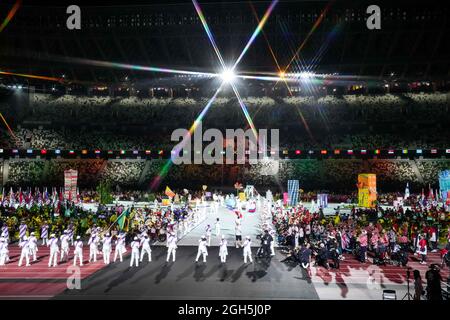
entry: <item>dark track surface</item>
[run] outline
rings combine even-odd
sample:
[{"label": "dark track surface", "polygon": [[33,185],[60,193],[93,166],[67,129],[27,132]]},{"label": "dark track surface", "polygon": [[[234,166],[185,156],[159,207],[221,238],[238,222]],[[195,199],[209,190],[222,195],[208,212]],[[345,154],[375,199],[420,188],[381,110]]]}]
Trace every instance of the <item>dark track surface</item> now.
[{"label": "dark track surface", "polygon": [[115,263],[100,270],[82,281],[80,290],[66,290],[62,293],[54,297],[54,299],[319,299],[312,283],[305,272],[298,267],[292,268],[278,261],[284,257],[277,254],[270,262],[264,259],[254,260],[253,264],[243,265],[242,249],[229,248],[229,254],[226,265],[221,264],[218,255],[218,247],[209,247],[209,255],[206,264],[194,262],[198,247],[178,247],[176,263],[165,263],[166,247],[152,247],[152,262],[145,261],[137,267],[129,268],[130,256],[126,257],[123,263]]}]

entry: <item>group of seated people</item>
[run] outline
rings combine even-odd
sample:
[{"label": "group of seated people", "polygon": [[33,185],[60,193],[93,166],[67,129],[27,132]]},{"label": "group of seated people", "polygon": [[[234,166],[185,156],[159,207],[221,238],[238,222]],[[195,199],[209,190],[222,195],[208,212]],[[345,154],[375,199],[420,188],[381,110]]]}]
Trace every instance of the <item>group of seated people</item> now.
[{"label": "group of seated people", "polygon": [[289,260],[294,260],[307,267],[311,261],[304,257],[315,257],[315,265],[327,268],[339,268],[344,253],[353,255],[362,263],[369,261],[369,254],[374,265],[389,264],[406,266],[411,252],[416,255],[422,264],[426,264],[426,257],[428,252],[437,252],[439,241],[444,244],[441,253],[444,263],[448,257],[447,252],[450,248],[450,227],[442,207],[425,208],[417,206],[404,210],[403,207],[384,209],[380,208],[372,209],[352,209],[350,214],[341,214],[338,209],[334,216],[326,217],[321,210],[312,213],[301,204],[296,207],[288,210],[274,206],[273,211],[273,222],[279,237],[278,242],[286,247]]}]

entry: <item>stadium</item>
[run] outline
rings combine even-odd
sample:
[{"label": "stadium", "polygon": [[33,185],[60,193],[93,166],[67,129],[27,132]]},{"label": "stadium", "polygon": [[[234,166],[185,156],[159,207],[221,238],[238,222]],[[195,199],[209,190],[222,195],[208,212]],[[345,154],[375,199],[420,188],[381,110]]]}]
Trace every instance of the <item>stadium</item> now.
[{"label": "stadium", "polygon": [[[450,220],[450,66],[448,10],[436,1],[378,1],[374,9],[370,1],[185,1],[72,6],[57,2],[34,3],[20,0],[0,2],[0,81],[0,228],[0,299],[248,299],[338,299],[349,300],[398,299],[431,300],[448,299]],[[67,271],[79,259],[84,263],[72,288],[67,281]],[[141,259],[151,246],[152,261]],[[120,256],[120,261],[109,262],[109,253]]]}]

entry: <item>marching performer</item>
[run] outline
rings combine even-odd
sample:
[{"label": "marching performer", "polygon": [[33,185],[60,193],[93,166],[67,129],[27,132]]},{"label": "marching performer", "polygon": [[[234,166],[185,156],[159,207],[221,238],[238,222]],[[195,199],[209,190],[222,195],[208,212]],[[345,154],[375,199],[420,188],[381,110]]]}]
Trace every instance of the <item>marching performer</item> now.
[{"label": "marching performer", "polygon": [[53,267],[56,267],[57,265],[57,256],[59,252],[58,240],[55,235],[56,234],[51,234],[50,237],[50,239],[47,244],[47,247],[50,247],[50,255],[49,260],[48,267],[51,267],[53,263]]},{"label": "marching performer", "polygon": [[203,262],[206,263],[206,256],[208,255],[207,248],[207,241],[206,236],[202,236],[200,240],[199,241],[198,252],[196,257],[195,262],[198,262],[199,257],[202,255],[203,255]]},{"label": "marching performer", "polygon": [[118,235],[116,242],[115,240],[115,244],[114,263],[116,260],[118,255],[121,263],[123,260],[123,255],[126,251],[125,243],[126,239],[126,234],[122,232]]},{"label": "marching performer", "polygon": [[141,238],[140,246],[142,247],[141,251],[140,260],[141,263],[143,260],[144,254],[147,253],[148,257],[148,261],[150,262],[152,261],[151,256],[151,251],[152,253],[150,246],[150,239],[146,233],[142,239]]},{"label": "marching performer", "polygon": [[98,239],[97,233],[92,233],[88,243],[90,249],[89,260],[90,263],[93,259],[93,262],[97,262],[98,244],[99,240]]},{"label": "marching performer", "polygon": [[5,224],[7,223],[4,223],[1,230],[1,237],[3,237],[6,243],[9,243],[9,227]]},{"label": "marching performer", "polygon": [[41,226],[41,232],[40,236],[42,240],[42,245],[46,245],[48,242],[48,236],[49,224],[48,226],[47,222],[43,222],[45,223]]},{"label": "marching performer", "polygon": [[243,248],[244,262],[246,265],[247,261],[247,256],[249,259],[251,264],[252,263],[253,263],[252,257],[251,246],[251,240],[250,236],[247,236],[245,242],[244,240]]},{"label": "marching performer", "polygon": [[215,228],[215,232],[217,237],[219,236],[221,232],[220,219],[218,218],[216,219]]},{"label": "marching performer", "polygon": [[68,231],[66,230],[64,230],[63,234],[60,238],[61,245],[60,262],[64,261],[68,261],[69,251],[69,240]]},{"label": "marching performer", "polygon": [[222,234],[222,238],[220,243],[219,254],[220,258],[222,263],[226,263],[226,258],[228,254],[227,245],[227,241],[224,234],[223,236]]},{"label": "marching performer", "polygon": [[138,237],[134,237],[134,241],[131,243],[131,247],[132,253],[131,251],[130,267],[132,267],[135,261],[136,267],[138,267],[139,261],[139,253],[140,241],[139,243]]},{"label": "marching performer", "polygon": [[74,227],[73,223],[70,223],[67,229],[67,233],[68,239],[71,245],[73,246],[74,244]]},{"label": "marching performer", "polygon": [[77,236],[74,245],[74,260],[73,264],[75,267],[77,259],[78,258],[80,266],[83,266],[83,243],[80,236]]},{"label": "marching performer", "polygon": [[235,244],[236,248],[238,248],[242,246],[242,235],[241,224],[239,223],[240,224],[236,224],[235,229],[235,240],[236,238]]},{"label": "marching performer", "polygon": [[176,256],[177,242],[177,238],[175,234],[174,233],[170,233],[168,237],[167,244],[168,250],[167,255],[166,262],[170,262],[169,261],[171,254],[173,258],[173,262],[175,262]]},{"label": "marching performer", "polygon": [[29,243],[30,255],[34,256],[33,257],[33,261],[36,261],[37,259],[37,255],[38,247],[37,243],[38,241],[36,237],[34,232],[31,232],[29,239],[28,238]]},{"label": "marching performer", "polygon": [[269,233],[272,237],[273,239],[270,244],[271,256],[275,256],[275,252],[274,249],[276,233],[274,229],[272,227],[269,232]]},{"label": "marching performer", "polygon": [[103,237],[102,242],[102,249],[104,264],[108,264],[110,263],[111,247],[111,240],[112,240],[109,233],[108,233]]},{"label": "marching performer", "polygon": [[26,266],[30,266],[30,251],[29,246],[28,237],[25,235],[22,239],[20,243],[19,242],[19,247],[21,247],[21,253],[18,265],[19,267],[22,266],[22,262],[25,257],[26,262]]},{"label": "marching performer", "polygon": [[19,235],[20,241],[26,236],[27,230],[28,229],[27,225],[26,225],[24,220],[22,220],[20,225],[19,228]]},{"label": "marching performer", "polygon": [[208,224],[206,228],[206,235],[208,243],[208,246],[210,246],[211,242],[211,232],[212,234],[211,226]]},{"label": "marching performer", "polygon": [[5,238],[6,237],[1,236],[0,239],[0,266],[2,266],[9,262],[9,255],[8,244]]}]

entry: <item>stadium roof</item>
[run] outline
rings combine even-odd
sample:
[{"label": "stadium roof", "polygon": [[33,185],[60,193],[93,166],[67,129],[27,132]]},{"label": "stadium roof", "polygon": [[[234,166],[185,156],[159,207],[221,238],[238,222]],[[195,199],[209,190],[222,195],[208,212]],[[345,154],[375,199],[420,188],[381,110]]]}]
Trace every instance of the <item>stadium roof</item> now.
[{"label": "stadium roof", "polygon": [[[101,82],[119,82],[126,74],[135,79],[154,79],[162,75],[144,71],[120,69],[83,63],[74,63],[74,58],[136,65],[186,69],[200,71],[213,71],[220,67],[191,1],[159,1],[150,5],[138,0],[132,0],[126,6],[107,3],[103,6],[82,4],[82,31],[70,31],[66,27],[65,1],[39,1],[39,5],[26,0],[5,30],[0,33],[0,70],[5,71],[58,77],[64,74],[71,80]],[[240,71],[253,72],[277,72],[274,55],[280,66],[287,66],[291,60],[290,68],[298,73],[308,69],[317,73],[348,75],[360,77],[391,78],[415,80],[448,79],[450,67],[449,36],[448,9],[437,1],[377,1],[382,10],[382,30],[368,30],[366,23],[368,1],[317,1],[280,1],[264,27],[239,65]],[[202,1],[201,5],[224,59],[232,61],[238,56],[254,29],[270,2],[264,1],[255,1],[251,4],[247,1]],[[14,0],[0,3],[0,13],[5,16]],[[293,60],[294,53],[301,46],[298,57]]]}]

